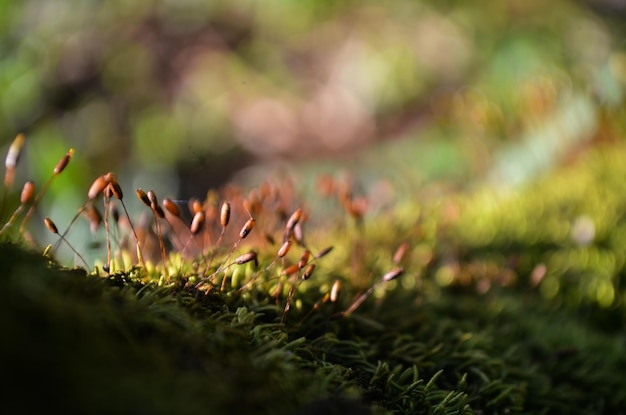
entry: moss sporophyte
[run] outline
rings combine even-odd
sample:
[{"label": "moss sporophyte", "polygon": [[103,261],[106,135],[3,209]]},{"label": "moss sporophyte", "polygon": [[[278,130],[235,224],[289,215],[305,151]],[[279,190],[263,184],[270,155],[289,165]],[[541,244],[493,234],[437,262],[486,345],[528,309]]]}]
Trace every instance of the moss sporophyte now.
[{"label": "moss sporophyte", "polygon": [[[41,201],[56,177],[72,167],[73,150],[61,156],[48,181],[37,194],[34,182],[26,180],[17,204],[12,189],[26,137],[19,135],[7,151],[0,251],[0,330],[8,341],[0,342],[1,372],[11,378],[2,407],[28,412],[45,410],[162,413],[251,413],[284,414],[345,413],[467,414],[476,413],[620,413],[626,405],[626,382],[619,369],[626,366],[624,352],[623,238],[626,222],[618,206],[626,205],[626,195],[619,180],[602,181],[603,191],[597,182],[622,170],[626,151],[593,152],[574,169],[566,169],[514,197],[481,203],[483,193],[441,195],[435,201],[416,191],[414,199],[398,197],[395,205],[376,211],[368,192],[326,174],[320,193],[300,195],[294,182],[271,178],[249,189],[233,184],[209,191],[206,200],[158,199],[155,191],[136,189],[137,199],[124,200],[124,186],[112,172],[98,176],[86,191],[86,200],[65,228],[42,210]],[[94,265],[87,262],[84,246],[71,239],[73,228],[84,226],[107,242]],[[594,238],[581,246],[566,230],[583,212],[594,227]],[[59,241],[41,251],[28,220],[39,216]],[[53,259],[63,243],[72,250],[83,268],[62,267]],[[129,215],[125,201],[150,209],[149,220],[136,220]],[[320,213],[315,200],[326,198],[337,210]],[[572,193],[562,192],[563,181],[586,185]],[[602,206],[592,201],[602,194]]]}]

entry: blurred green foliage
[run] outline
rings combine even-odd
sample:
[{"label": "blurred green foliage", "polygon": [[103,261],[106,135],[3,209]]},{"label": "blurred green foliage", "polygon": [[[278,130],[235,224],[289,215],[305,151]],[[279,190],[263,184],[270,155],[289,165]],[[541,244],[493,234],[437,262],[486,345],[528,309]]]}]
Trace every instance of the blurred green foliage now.
[{"label": "blurred green foliage", "polygon": [[490,165],[490,155],[502,141],[511,141],[548,119],[573,96],[592,93],[594,105],[619,105],[626,80],[626,60],[617,29],[604,21],[600,2],[585,3],[528,1],[472,3],[396,1],[383,6],[377,2],[287,1],[182,2],[156,1],[69,2],[4,1],[0,33],[0,137],[6,144],[20,131],[37,141],[58,143],[61,147],[74,147],[88,168],[85,177],[74,184],[87,185],[90,178],[109,170],[137,170],[160,171],[205,185],[216,182],[204,177],[186,177],[183,171],[199,164],[208,174],[224,170],[231,173],[252,162],[245,155],[220,162],[219,156],[230,150],[272,160],[293,160],[350,152],[399,135],[419,141],[424,125],[435,126],[459,146],[468,148],[467,156],[475,174]]},{"label": "blurred green foliage", "polygon": [[624,239],[626,203],[624,196],[626,192],[626,148],[622,145],[610,145],[588,152],[572,165],[516,191],[499,191],[482,189],[456,207],[462,212],[455,226],[454,239],[462,248],[464,257],[476,260],[487,252],[501,259],[496,267],[509,267],[524,278],[527,285],[538,288],[544,297],[573,308],[593,306],[614,311],[612,325],[619,328],[624,322],[623,306],[626,296],[623,285],[625,272]]}]

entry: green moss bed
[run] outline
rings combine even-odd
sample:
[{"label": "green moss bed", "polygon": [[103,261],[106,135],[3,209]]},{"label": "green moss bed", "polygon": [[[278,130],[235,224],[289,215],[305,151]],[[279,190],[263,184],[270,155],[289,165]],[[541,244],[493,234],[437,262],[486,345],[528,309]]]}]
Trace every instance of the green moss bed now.
[{"label": "green moss bed", "polygon": [[[140,268],[112,274],[64,268],[26,245],[5,241],[0,246],[0,371],[2,378],[0,409],[9,413],[249,414],[626,414],[626,383],[624,257],[626,235],[625,148],[616,144],[607,149],[595,149],[574,164],[519,190],[503,192],[477,189],[428,201],[401,200],[392,208],[365,215],[356,225],[349,216],[326,225],[311,218],[308,231],[314,243],[335,246],[332,252],[316,261],[316,272],[295,291],[293,306],[282,323],[286,295],[272,296],[271,279],[278,271],[261,272],[258,283],[241,292],[228,280],[207,291],[198,290],[191,274],[173,275],[169,285],[146,277]],[[392,256],[401,242],[408,242],[408,251],[399,262],[405,271],[398,279],[380,284],[349,316],[340,314],[395,265]],[[260,245],[258,269],[251,263],[233,266],[244,280],[270,264],[276,247]],[[321,301],[335,280],[343,282],[337,301]],[[291,281],[283,279],[288,293]]]}]

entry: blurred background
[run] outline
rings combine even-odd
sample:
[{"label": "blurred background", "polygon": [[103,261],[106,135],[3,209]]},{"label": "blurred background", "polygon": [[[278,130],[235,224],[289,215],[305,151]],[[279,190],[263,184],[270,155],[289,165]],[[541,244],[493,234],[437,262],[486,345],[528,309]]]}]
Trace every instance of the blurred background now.
[{"label": "blurred background", "polygon": [[254,184],[273,173],[312,183],[319,174],[351,174],[383,194],[380,183],[393,182],[399,197],[410,197],[413,188],[437,179],[461,188],[482,182],[511,187],[572,159],[589,145],[624,138],[626,75],[626,0],[489,0],[474,2],[397,0],[393,1],[275,0],[252,1],[148,0],[75,1],[63,0],[5,0],[0,3],[0,145],[4,155],[16,134],[25,133],[28,145],[18,170],[15,193],[28,178],[43,185],[57,162],[71,146],[76,151],[70,167],[54,182],[43,201],[43,209],[63,227],[85,200],[88,187],[97,176],[113,170],[128,194],[138,187],[155,190],[160,197],[205,198],[207,190],[231,181]]}]

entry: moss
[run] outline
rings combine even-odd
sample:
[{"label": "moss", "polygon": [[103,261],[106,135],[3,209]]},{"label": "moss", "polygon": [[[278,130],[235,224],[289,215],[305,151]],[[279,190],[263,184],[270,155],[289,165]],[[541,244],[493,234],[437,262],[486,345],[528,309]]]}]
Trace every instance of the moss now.
[{"label": "moss", "polygon": [[[168,285],[158,266],[146,270],[135,268],[111,275],[66,268],[20,244],[0,243],[0,331],[6,340],[0,343],[1,369],[5,382],[3,409],[26,412],[61,410],[70,412],[311,414],[316,413],[508,414],[543,413],[623,413],[626,397],[624,342],[624,263],[619,234],[623,226],[624,197],[619,180],[606,181],[625,164],[615,149],[593,151],[576,166],[508,197],[477,193],[421,204],[419,219],[384,214],[379,222],[346,208],[354,217],[340,218],[341,226],[321,225],[307,235],[308,246],[335,246],[327,256],[316,258],[315,274],[298,285],[288,314],[283,310],[293,283],[283,271],[300,257],[303,246],[294,247],[286,259],[274,262],[278,247],[258,237],[245,246],[227,234],[239,252],[255,249],[259,263],[230,264],[235,253],[226,248],[212,250],[214,265],[202,271],[203,260],[185,264],[181,275],[173,271]],[[281,235],[287,216],[283,212],[277,221],[261,203],[250,206],[264,231]],[[578,218],[584,213],[598,232],[583,244],[572,231]],[[396,279],[382,283],[380,277],[398,265],[406,271]],[[410,245],[403,259],[391,260],[396,247],[406,240]],[[342,281],[342,290],[335,302],[327,296],[334,281]],[[562,182],[577,182],[580,188],[573,192],[561,191]],[[613,293],[610,301],[603,300],[601,286]],[[599,206],[589,195],[604,196],[606,203]],[[357,298],[366,298],[356,309]]]},{"label": "moss", "polygon": [[266,346],[252,343],[251,330],[257,317],[243,309],[231,311],[227,308],[195,319],[193,307],[185,304],[186,298],[153,286],[126,285],[122,287],[113,279],[98,277],[74,270],[65,270],[46,264],[39,255],[26,253],[14,246],[2,245],[2,257],[13,259],[5,262],[1,282],[2,332],[7,340],[1,346],[3,373],[10,392],[2,404],[8,408],[28,412],[55,410],[108,413],[115,412],[144,413],[196,413],[200,412],[287,413],[303,401],[301,393],[308,376],[296,373],[297,367],[291,354],[277,347],[272,358],[258,350]]},{"label": "moss", "polygon": [[3,257],[16,259],[4,264],[2,284],[2,331],[10,341],[2,342],[3,370],[11,394],[3,400],[5,408],[35,411],[58,409],[68,411],[155,413],[320,413],[346,406],[346,402],[360,402],[351,413],[383,412],[418,413],[548,413],[554,411],[573,413],[617,413],[626,403],[625,382],[619,372],[626,364],[622,353],[623,337],[606,335],[576,316],[548,306],[537,299],[501,293],[487,296],[451,292],[417,306],[404,289],[391,292],[376,312],[367,302],[363,313],[333,322],[320,315],[312,319],[309,326],[287,327],[274,323],[279,315],[274,307],[262,306],[247,308],[224,304],[210,310],[187,293],[150,285],[129,284],[47,264],[39,255],[27,253],[12,245],[1,245]]}]

